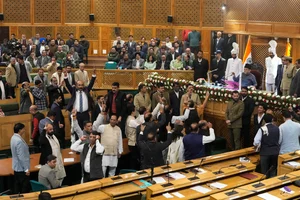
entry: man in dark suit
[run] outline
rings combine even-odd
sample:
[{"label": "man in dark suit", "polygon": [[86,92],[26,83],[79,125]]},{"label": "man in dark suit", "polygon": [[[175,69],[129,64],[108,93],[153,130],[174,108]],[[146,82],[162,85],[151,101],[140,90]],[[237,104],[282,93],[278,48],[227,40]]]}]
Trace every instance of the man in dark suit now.
[{"label": "man in dark suit", "polygon": [[92,89],[96,79],[96,69],[94,68],[93,74],[89,84],[86,88],[82,80],[81,82],[80,80],[76,82],[75,86],[71,86],[68,80],[68,76],[67,72],[64,72],[64,78],[65,84],[71,95],[71,98],[66,108],[70,113],[74,107],[77,111],[77,118],[80,128],[83,129],[83,122],[87,120],[90,120],[89,111],[92,111],[94,106],[93,98],[91,97],[90,92]]},{"label": "man in dark suit", "polygon": [[216,53],[216,57],[212,60],[211,69],[211,71],[215,70],[217,71],[212,72],[212,82],[220,82],[221,80],[225,75],[226,65],[227,65],[226,61],[221,55],[222,52],[219,49]]},{"label": "man in dark suit", "polygon": [[244,112],[242,118],[242,128],[241,133],[243,138],[244,144],[244,148],[246,148],[252,146],[252,142],[250,140],[250,127],[252,114],[254,110],[255,105],[255,101],[250,97],[248,95],[248,88],[246,87],[242,87],[241,92],[241,100],[243,101],[244,105]]},{"label": "man in dark suit", "polygon": [[99,95],[98,97],[97,95],[97,101],[95,105],[95,108],[93,109],[92,118],[92,122],[94,122],[97,118],[100,113],[101,113],[104,108],[103,106],[105,105],[105,99],[103,95]]},{"label": "man in dark suit", "polygon": [[10,94],[10,90],[8,85],[6,81],[7,80],[3,80],[2,75],[3,73],[1,69],[0,72],[0,99],[8,99],[12,98]]},{"label": "man in dark suit", "polygon": [[162,55],[160,60],[158,61],[156,66],[156,70],[169,70],[170,68],[170,62],[166,59],[166,55]]},{"label": "man in dark suit", "polygon": [[223,57],[228,60],[230,57],[231,59],[231,50],[233,49],[232,44],[234,42],[236,42],[236,36],[231,34],[227,34],[229,35],[223,40],[225,40],[224,43]]},{"label": "man in dark suit", "polygon": [[42,118],[39,122],[39,131],[40,135],[41,135],[44,129],[46,124],[50,124],[52,125],[54,124],[55,116],[56,118],[56,113],[50,110],[47,114],[47,117],[43,119]]},{"label": "man in dark suit", "polygon": [[172,115],[175,116],[179,116],[180,114],[180,104],[181,98],[183,94],[184,93],[180,90],[180,86],[178,82],[174,82],[173,87],[173,91],[171,91],[169,95],[170,101],[170,105],[172,109]]},{"label": "man in dark suit", "polygon": [[224,43],[225,45],[224,38],[222,38],[222,32],[218,31],[217,33],[217,37],[214,41],[214,51],[217,52],[218,50],[222,52],[223,52],[224,48]]},{"label": "man in dark suit", "polygon": [[[69,83],[73,86],[75,85],[74,71],[73,73],[72,70],[72,66],[68,65],[67,67],[66,65],[66,70]],[[69,92],[66,87],[64,87],[64,91],[62,92],[66,93],[70,93]]]},{"label": "man in dark suit", "polygon": [[267,109],[267,105],[264,103],[260,103],[257,108],[257,114],[255,114],[253,120],[254,118],[254,134],[258,133],[257,132],[262,126],[264,122],[264,118],[265,112]]},{"label": "man in dark suit", "polygon": [[52,77],[51,80],[51,86],[50,84],[47,88],[49,99],[49,107],[50,109],[54,101],[54,95],[59,95],[62,99],[61,103],[60,101],[60,106],[62,109],[65,104],[64,96],[63,91],[62,92],[60,85],[59,87],[57,79],[56,77]]},{"label": "man in dark suit", "polygon": [[176,52],[174,47],[172,47],[171,46],[170,51],[167,55],[166,59],[168,62],[172,62],[171,61],[176,59],[180,54]]},{"label": "man in dark suit", "polygon": [[54,94],[53,96],[54,100],[53,104],[51,106],[51,111],[55,112],[56,114],[56,116],[54,122],[54,129],[58,131],[54,132],[57,134],[56,136],[58,139],[62,148],[65,148],[65,128],[64,130],[65,124],[64,117],[62,111],[61,107],[60,107],[62,99],[60,95],[58,94]]},{"label": "man in dark suit", "polygon": [[196,58],[193,62],[194,77],[194,81],[195,81],[200,78],[208,79],[207,78],[207,74],[209,67],[208,60],[204,59],[203,56],[203,51],[200,50],[197,54],[197,60]]},{"label": "man in dark suit", "polygon": [[297,60],[296,61],[296,71],[297,69],[296,73],[292,79],[292,81],[290,87],[290,96],[299,97],[300,97],[300,70],[299,72],[300,64],[300,59],[299,59]]},{"label": "man in dark suit", "polygon": [[125,43],[125,46],[127,46],[127,50],[130,58],[132,57],[135,51],[136,47],[136,45],[137,45],[135,41],[133,41],[133,35],[129,35],[129,41]]}]

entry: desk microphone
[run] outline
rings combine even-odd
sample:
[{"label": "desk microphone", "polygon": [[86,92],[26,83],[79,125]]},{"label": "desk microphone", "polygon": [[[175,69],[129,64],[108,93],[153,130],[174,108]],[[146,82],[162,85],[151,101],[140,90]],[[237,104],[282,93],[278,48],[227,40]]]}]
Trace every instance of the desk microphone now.
[{"label": "desk microphone", "polygon": [[299,149],[298,149],[293,152],[288,155],[295,156],[297,151],[299,151]]},{"label": "desk microphone", "polygon": [[225,172],[221,171],[221,170],[225,168],[234,167],[237,165],[235,164],[233,164],[228,166],[222,167],[217,171],[212,173],[216,175],[222,174]]},{"label": "desk microphone", "polygon": [[227,196],[231,196],[239,193],[234,189],[236,189],[242,190],[254,193],[259,193],[255,190],[250,190],[242,188],[238,188],[238,186],[234,188],[230,191],[225,193]]},{"label": "desk microphone", "polygon": [[154,168],[155,167],[151,166],[151,172],[150,181],[147,181],[153,185],[157,183],[153,180],[154,171]]},{"label": "desk microphone", "polygon": [[73,200],[77,194],[80,194],[78,193],[80,192],[76,191],[71,200]]},{"label": "desk microphone", "polygon": [[168,187],[173,185],[174,184],[170,183],[170,179],[169,170],[170,166],[169,168],[169,163],[167,160],[167,171],[168,169],[167,173],[168,179],[168,183],[164,184],[162,184],[162,187]]},{"label": "desk microphone", "polygon": [[[166,166],[160,167],[163,169],[167,169],[171,168],[169,165],[169,161],[166,161]],[[169,170],[168,171],[169,173]]]},{"label": "desk microphone", "polygon": [[241,164],[237,164],[236,168],[238,169],[242,169],[247,167],[244,165],[242,164],[244,163],[239,163]]},{"label": "desk microphone", "polygon": [[259,188],[260,187],[265,186],[265,184],[261,183],[262,179],[274,168],[273,164],[267,171],[264,175],[263,173],[263,176],[262,176],[257,184],[255,184],[251,185],[255,188]]},{"label": "desk microphone", "polygon": [[[191,177],[187,179],[191,181],[196,180],[200,178],[196,176],[198,172],[198,170],[196,169],[194,169],[194,177]],[[206,158],[202,158],[200,161],[199,168],[201,167],[203,162]]]},{"label": "desk microphone", "polygon": [[8,190],[1,192],[0,195],[1,196],[4,194],[11,192],[11,190],[9,188]]}]

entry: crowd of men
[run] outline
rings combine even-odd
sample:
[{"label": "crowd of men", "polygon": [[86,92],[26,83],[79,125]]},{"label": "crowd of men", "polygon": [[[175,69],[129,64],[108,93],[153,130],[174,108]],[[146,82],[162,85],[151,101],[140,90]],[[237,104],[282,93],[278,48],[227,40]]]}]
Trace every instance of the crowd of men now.
[{"label": "crowd of men", "polygon": [[[13,80],[15,84],[6,84],[13,99],[12,92],[17,83],[22,83],[21,96],[21,113],[29,113],[33,114],[31,137],[31,142],[41,150],[40,162],[39,181],[49,189],[61,187],[66,176],[61,153],[61,148],[65,148],[65,123],[62,109],[65,108],[69,111],[71,123],[72,142],[71,149],[81,154],[82,183],[115,175],[119,160],[123,151],[123,138],[128,138],[128,145],[130,152],[130,168],[136,170],[160,166],[166,163],[172,163],[199,158],[210,154],[210,143],[216,139],[212,124],[203,119],[203,111],[209,97],[207,93],[205,101],[201,102],[199,95],[195,93],[193,85],[189,85],[185,94],[180,88],[180,83],[174,83],[172,91],[166,91],[163,83],[158,83],[155,91],[149,93],[144,84],[139,84],[138,92],[135,96],[121,92],[119,82],[114,82],[110,91],[104,96],[97,96],[96,103],[90,94],[96,79],[96,70],[89,78],[83,63],[79,63],[79,70],[72,74],[72,66],[67,65],[63,69],[53,56],[51,63],[47,64],[48,77],[45,76],[43,66],[39,70],[38,74],[34,79],[35,87],[31,90],[29,84],[31,80],[28,61],[24,61],[24,57],[20,55],[16,59],[12,58],[6,70],[6,82]],[[291,121],[292,117],[299,120],[300,116],[291,109],[283,112],[285,123],[278,128],[275,124],[274,116],[272,110],[267,110],[266,105],[260,104],[258,108],[258,114],[254,116],[255,134],[254,145],[260,149],[262,172],[270,171],[272,177],[276,170],[274,166],[279,153],[292,152],[300,148],[298,137],[300,133],[300,124]],[[248,85],[244,84],[241,92],[233,91],[231,100],[228,104],[225,116],[231,139],[230,148],[234,150],[251,146],[250,126],[255,105],[255,101],[248,96]],[[21,136],[25,133],[25,124],[17,123],[14,128],[14,134],[11,139],[11,145],[13,168],[15,175],[15,193],[29,192],[30,160],[28,146]],[[202,56],[202,52],[196,46],[192,46],[194,51],[198,51],[197,58],[192,62],[198,64],[195,68],[195,79],[202,78],[207,78],[208,62]],[[234,79],[236,74],[234,66],[240,66],[240,64],[229,64],[236,62],[237,49],[231,49],[232,58],[228,60],[224,72]],[[217,67],[212,77],[217,80],[224,75],[220,71],[219,65],[226,63],[222,57],[222,53],[217,49]],[[64,93],[71,93],[71,98],[66,106],[64,100]],[[246,65],[243,76],[248,76],[250,66]],[[50,108],[46,118],[40,111]],[[242,82],[248,83],[252,78],[242,78]],[[192,54],[187,46],[185,53],[191,57]],[[165,46],[170,46],[170,41],[166,41]],[[121,37],[115,44],[122,43]],[[129,47],[134,42],[131,37]],[[9,79],[10,75],[15,75],[14,79]],[[153,45],[157,45],[158,41],[154,40]],[[269,170],[270,166],[274,167],[273,171]],[[231,70],[227,70],[228,63]],[[49,97],[49,102],[47,102],[47,93]]]}]

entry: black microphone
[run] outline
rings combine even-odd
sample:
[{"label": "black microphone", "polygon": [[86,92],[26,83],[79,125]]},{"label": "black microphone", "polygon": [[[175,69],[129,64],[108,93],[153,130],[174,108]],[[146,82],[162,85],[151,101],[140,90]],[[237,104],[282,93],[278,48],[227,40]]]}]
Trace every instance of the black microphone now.
[{"label": "black microphone", "polygon": [[13,199],[18,199],[19,197],[23,197],[25,196],[20,193],[20,192],[16,195],[11,195],[10,198]]},{"label": "black microphone", "polygon": [[168,169],[172,167],[169,166],[169,162],[167,160],[166,162],[166,166],[160,167],[163,169]]},{"label": "black microphone", "polygon": [[[191,181],[196,180],[200,178],[196,176],[198,172],[198,170],[197,169],[193,169],[194,171],[194,177],[191,177],[187,179]],[[203,162],[206,158],[202,158],[200,161],[199,168],[201,167]]]},{"label": "black microphone", "polygon": [[221,170],[225,168],[234,167],[236,166],[236,164],[232,164],[232,165],[221,167],[218,171],[214,172],[212,172],[216,175],[222,174],[225,172],[221,171]]},{"label": "black microphone", "polygon": [[157,183],[153,180],[154,171],[154,167],[152,165],[151,170],[151,174],[150,181],[147,181],[153,185]]},{"label": "black microphone", "polygon": [[77,194],[80,194],[78,193],[80,192],[76,191],[71,200],[73,200]]},{"label": "black microphone", "polygon": [[244,166],[243,163],[239,163],[241,164],[237,164],[239,165],[235,168],[240,169],[246,168],[245,164]]},{"label": "black microphone", "polygon": [[242,188],[238,188],[240,187],[238,186],[234,188],[230,191],[225,193],[227,196],[231,196],[239,193],[234,189],[242,190],[254,193],[258,193],[258,191],[254,190],[250,190]]},{"label": "black microphone", "polygon": [[298,149],[296,150],[292,153],[291,153],[288,155],[295,156],[297,151],[300,151]]},{"label": "black microphone", "polygon": [[251,185],[255,188],[261,187],[266,185],[262,183],[261,184],[262,179],[273,169],[273,164],[267,171],[264,175],[263,173],[263,176],[262,176],[257,184],[255,184]]},{"label": "black microphone", "polygon": [[[280,180],[285,180],[290,178],[291,177],[287,176],[287,172],[286,174],[283,174],[285,175],[277,178]],[[292,174],[288,174],[295,177],[297,177],[299,176]],[[292,171],[296,170],[296,167],[294,167]]]},{"label": "black microphone", "polygon": [[167,168],[168,172],[167,170],[168,183],[164,184],[162,184],[162,187],[168,187],[173,185],[174,184],[170,183],[170,179],[169,170],[170,166],[169,168],[169,163],[167,160]]},{"label": "black microphone", "polygon": [[0,195],[1,196],[4,194],[11,192],[11,190],[9,188],[8,190],[1,192]]}]

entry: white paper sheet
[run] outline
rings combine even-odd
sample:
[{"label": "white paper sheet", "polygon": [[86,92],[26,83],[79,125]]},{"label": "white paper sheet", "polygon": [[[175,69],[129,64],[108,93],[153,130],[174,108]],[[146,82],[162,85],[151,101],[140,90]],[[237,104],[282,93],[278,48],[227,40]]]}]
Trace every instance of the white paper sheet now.
[{"label": "white paper sheet", "polygon": [[284,188],[280,188],[280,191],[290,194],[296,193],[293,191],[289,191],[291,192],[286,191]]},{"label": "white paper sheet", "polygon": [[168,173],[170,174],[168,175],[176,180],[184,178],[186,178],[186,176],[180,173],[176,172],[172,173]]},{"label": "white paper sheet", "polygon": [[67,162],[74,162],[74,158],[64,158],[64,162],[66,163]]},{"label": "white paper sheet", "polygon": [[201,168],[196,168],[196,169],[198,172],[198,174],[203,174],[207,172],[207,171]]},{"label": "white paper sheet", "polygon": [[226,187],[227,185],[219,182],[215,182],[211,184],[210,185],[210,186],[218,189],[222,189]]},{"label": "white paper sheet", "polygon": [[171,194],[167,193],[165,193],[162,195],[166,198],[174,198]]},{"label": "white paper sheet", "polygon": [[208,189],[204,187],[200,186],[196,186],[191,188],[189,188],[195,191],[199,192],[203,194],[205,194],[211,191],[211,189]]},{"label": "white paper sheet", "polygon": [[165,179],[161,177],[153,177],[153,180],[158,184],[162,183],[166,183]]},{"label": "white paper sheet", "polygon": [[262,194],[256,195],[266,200],[281,200],[281,199],[268,193],[264,193]]},{"label": "white paper sheet", "polygon": [[292,161],[284,163],[284,165],[287,165],[295,167],[299,167],[300,165],[300,163],[295,161]]},{"label": "white paper sheet", "polygon": [[175,192],[171,194],[173,194],[173,195],[179,198],[184,198],[185,196],[178,192]]}]

